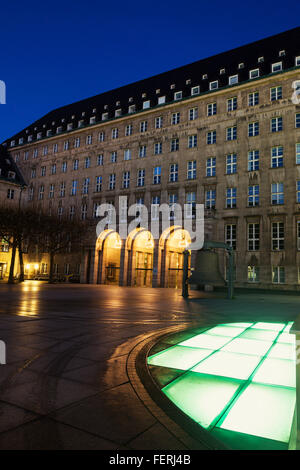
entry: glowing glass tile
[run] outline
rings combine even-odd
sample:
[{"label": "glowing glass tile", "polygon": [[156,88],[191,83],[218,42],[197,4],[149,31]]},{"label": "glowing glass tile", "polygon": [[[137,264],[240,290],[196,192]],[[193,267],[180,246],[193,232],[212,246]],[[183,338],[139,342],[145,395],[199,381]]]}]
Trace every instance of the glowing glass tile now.
[{"label": "glowing glass tile", "polygon": [[286,343],[295,345],[296,343],[295,335],[287,333],[283,333],[282,332],[276,341],[276,343]]},{"label": "glowing glass tile", "polygon": [[195,365],[204,358],[208,356],[212,351],[207,349],[193,348],[188,348],[181,346],[175,346],[163,351],[148,358],[148,364],[153,365],[186,370],[190,368]]},{"label": "glowing glass tile", "polygon": [[268,356],[269,357],[279,358],[284,359],[295,360],[295,346],[291,344],[280,343],[276,343],[272,348]]},{"label": "glowing glass tile", "polygon": [[255,323],[252,328],[259,329],[279,331],[282,331],[285,326],[285,324],[283,323],[275,323],[257,322],[259,323]]},{"label": "glowing glass tile", "polygon": [[266,353],[273,343],[268,341],[256,340],[237,338],[231,342],[223,347],[221,351],[225,351],[245,354],[262,356],[266,354]]},{"label": "glowing glass tile", "polygon": [[240,354],[218,351],[208,358],[196,366],[192,369],[194,372],[210,374],[223,376],[246,380],[251,374],[261,359],[259,356]]},{"label": "glowing glass tile", "polygon": [[294,362],[289,360],[273,358],[267,357],[259,367],[252,380],[254,382],[260,382],[260,383],[277,385],[289,387],[296,387],[296,371]]},{"label": "glowing glass tile", "polygon": [[253,326],[253,323],[243,322],[234,322],[236,323],[232,323],[222,324],[222,326],[226,326],[239,327],[243,327],[247,328],[251,326],[252,324]]},{"label": "glowing glass tile", "polygon": [[180,343],[178,344],[182,346],[183,346],[213,349],[218,349],[228,342],[232,339],[231,337],[227,337],[205,334],[207,333],[202,333]]},{"label": "glowing glass tile", "polygon": [[251,328],[245,331],[241,334],[240,338],[245,338],[258,340],[273,341],[278,336],[278,332],[277,331],[267,330],[263,330]]},{"label": "glowing glass tile", "polygon": [[240,384],[239,381],[223,378],[211,376],[207,376],[189,372],[182,377],[167,385],[163,390],[167,397],[173,401],[181,410],[204,427],[207,428],[210,424],[219,414],[233,396]]},{"label": "glowing glass tile", "polygon": [[213,328],[212,328],[206,332],[208,334],[220,336],[228,336],[233,337],[237,336],[242,333],[245,329],[245,327],[239,327],[241,328],[236,327],[222,326],[217,326]]},{"label": "glowing glass tile", "polygon": [[289,322],[285,328],[284,328],[283,332],[288,333],[293,325],[294,322]]},{"label": "glowing glass tile", "polygon": [[279,387],[256,384],[250,384],[237,400],[220,427],[225,429],[285,442],[289,442],[290,433],[294,410],[295,402],[295,390]]}]

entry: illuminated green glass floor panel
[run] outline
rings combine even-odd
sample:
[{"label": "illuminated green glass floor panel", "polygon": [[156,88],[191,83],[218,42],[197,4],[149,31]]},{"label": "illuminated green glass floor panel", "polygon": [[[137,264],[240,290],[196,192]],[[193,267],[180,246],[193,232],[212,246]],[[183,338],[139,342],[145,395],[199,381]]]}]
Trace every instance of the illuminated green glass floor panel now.
[{"label": "illuminated green glass floor panel", "polygon": [[247,434],[258,436],[287,443],[289,440],[291,427],[295,405],[295,391],[289,388],[277,387],[272,387],[259,384],[250,384],[238,399],[231,409],[220,427],[225,429]]},{"label": "illuminated green glass floor panel", "polygon": [[260,361],[260,357],[258,356],[217,351],[217,352],[206,359],[192,369],[194,372],[198,372],[203,373],[229,377],[246,380]]},{"label": "illuminated green glass floor panel", "polygon": [[[254,441],[259,448],[274,448],[288,445],[295,404],[295,336],[288,334],[293,323],[237,322],[214,326],[176,345],[149,357],[147,362],[153,367],[160,367],[160,377],[162,377],[164,367],[183,370],[182,375],[170,378],[170,383],[161,385],[163,393],[179,408],[191,418],[212,433],[221,436],[230,433],[237,436],[237,449],[242,437],[251,446]],[[234,444],[234,439],[230,438],[230,442]]]},{"label": "illuminated green glass floor panel", "polygon": [[163,392],[185,413],[204,427],[207,428],[218,415],[233,396],[241,382],[230,379],[211,376],[207,376],[189,372],[184,377],[180,378],[163,388]]},{"label": "illuminated green glass floor panel", "polygon": [[148,358],[148,364],[154,365],[185,370],[189,369],[198,363],[204,358],[213,352],[212,350],[196,348],[189,348],[181,346],[174,346],[164,351],[152,356]]}]

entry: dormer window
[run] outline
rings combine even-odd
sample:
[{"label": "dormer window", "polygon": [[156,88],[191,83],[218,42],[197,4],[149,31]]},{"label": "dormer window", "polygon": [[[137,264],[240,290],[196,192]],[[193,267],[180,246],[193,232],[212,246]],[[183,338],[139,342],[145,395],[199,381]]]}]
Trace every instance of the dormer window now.
[{"label": "dormer window", "polygon": [[108,113],[102,113],[102,120],[107,120],[108,118]]},{"label": "dormer window", "polygon": [[22,138],[24,137],[20,138],[19,139],[19,145],[22,144],[23,144],[24,139]]},{"label": "dormer window", "polygon": [[134,105],[130,105],[128,109],[128,113],[130,114],[135,112],[136,110],[136,106]]},{"label": "dormer window", "polygon": [[285,55],[285,50],[281,50],[280,52],[279,50],[279,57],[284,57]]},{"label": "dormer window", "polygon": [[225,68],[224,68],[220,69],[219,75],[220,74],[221,75],[225,74]]},{"label": "dormer window", "polygon": [[249,74],[249,78],[252,79],[259,77],[259,69],[252,69],[254,70],[250,70]]},{"label": "dormer window", "polygon": [[143,104],[143,109],[147,109],[150,108],[150,100],[146,100],[148,101],[144,101]]},{"label": "dormer window", "polygon": [[238,83],[238,75],[233,75],[235,76],[230,76],[229,79],[229,85],[233,85]]},{"label": "dormer window", "polygon": [[84,120],[80,120],[79,122],[78,120],[78,127],[83,127],[84,123]]},{"label": "dormer window", "polygon": [[300,66],[300,56],[296,56],[298,57],[295,57],[295,66]]},{"label": "dormer window", "polygon": [[209,88],[210,90],[214,90],[218,89],[218,80],[214,81],[209,83]]},{"label": "dormer window", "polygon": [[67,126],[67,130],[69,130],[67,131],[72,130],[73,126],[73,123],[68,123]]},{"label": "dormer window", "polygon": [[42,132],[38,132],[40,133],[37,133],[37,138],[38,140],[42,138]]},{"label": "dormer window", "polygon": [[85,115],[85,112],[82,112],[82,117],[86,116]]},{"label": "dormer window", "polygon": [[191,83],[191,79],[187,79],[186,81],[186,85],[192,84]]},{"label": "dormer window", "polygon": [[58,126],[60,127],[57,127],[56,132],[58,134],[62,132],[62,126]]},{"label": "dormer window", "polygon": [[72,115],[71,119],[75,119],[75,115]]},{"label": "dormer window", "polygon": [[273,64],[272,65],[271,69],[272,73],[278,72],[282,70],[282,62],[278,62]]},{"label": "dormer window", "polygon": [[63,124],[65,122],[65,118],[62,118],[61,121]]},{"label": "dormer window", "polygon": [[171,84],[170,87],[170,89],[175,89],[175,84]]},{"label": "dormer window", "polygon": [[174,95],[174,100],[178,100],[182,99],[182,91],[177,91],[179,92],[175,92]]},{"label": "dormer window", "polygon": [[90,124],[94,124],[96,121],[96,117],[94,116],[90,118]]},{"label": "dormer window", "polygon": [[53,121],[52,124],[53,127],[55,125],[55,121]]},{"label": "dormer window", "polygon": [[10,142],[10,146],[13,147],[15,146],[15,140],[14,140]]},{"label": "dormer window", "polygon": [[262,56],[260,57],[258,57],[258,63],[260,63],[264,62],[264,57]]},{"label": "dormer window", "polygon": [[156,94],[160,94],[160,89],[156,89]]},{"label": "dormer window", "polygon": [[244,63],[239,63],[238,65],[238,69],[243,69],[244,67]]},{"label": "dormer window", "polygon": [[158,99],[158,104],[160,105],[165,103],[166,101],[166,96],[160,96]]},{"label": "dormer window", "polygon": [[117,101],[116,104],[116,106],[120,106],[120,101]]},{"label": "dormer window", "polygon": [[47,134],[46,132],[47,137],[51,136],[52,134],[52,130],[47,130]]},{"label": "dormer window", "polygon": [[97,109],[95,108],[94,107],[92,112],[95,113],[97,112]]},{"label": "dormer window", "polygon": [[120,109],[116,109],[115,112],[115,117],[117,117],[121,116],[122,112],[122,110]]},{"label": "dormer window", "polygon": [[15,179],[16,175],[16,173],[12,171],[9,171],[8,174],[8,178],[11,179]]},{"label": "dormer window", "polygon": [[130,97],[128,100],[128,102],[133,102],[133,97]]},{"label": "dormer window", "polygon": [[108,105],[106,105],[108,104],[104,105],[104,109],[107,110],[108,109]]},{"label": "dormer window", "polygon": [[32,134],[31,136],[30,134],[28,137],[28,142],[31,142],[33,138]]},{"label": "dormer window", "polygon": [[191,96],[194,96],[199,94],[200,92],[200,86],[194,86],[196,87],[192,87],[191,90]]},{"label": "dormer window", "polygon": [[144,92],[142,95],[142,98],[146,98],[147,96],[146,92],[145,94]]},{"label": "dormer window", "polygon": [[203,74],[202,77],[203,81],[204,80],[208,79],[208,75],[207,74]]}]

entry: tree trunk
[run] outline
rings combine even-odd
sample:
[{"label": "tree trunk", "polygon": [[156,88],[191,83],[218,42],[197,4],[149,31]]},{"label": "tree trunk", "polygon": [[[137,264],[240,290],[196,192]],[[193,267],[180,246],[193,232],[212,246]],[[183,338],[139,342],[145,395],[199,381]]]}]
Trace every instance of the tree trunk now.
[{"label": "tree trunk", "polygon": [[49,283],[53,283],[54,281],[53,271],[54,263],[54,252],[50,252],[50,259],[49,276]]},{"label": "tree trunk", "polygon": [[14,282],[14,270],[16,253],[17,243],[15,239],[16,238],[14,238],[12,246],[12,250],[11,259],[9,276],[8,281],[9,284],[13,284]]},{"label": "tree trunk", "polygon": [[20,275],[19,282],[24,282],[24,262],[22,248],[21,242],[20,241],[18,245],[19,257],[20,271]]}]

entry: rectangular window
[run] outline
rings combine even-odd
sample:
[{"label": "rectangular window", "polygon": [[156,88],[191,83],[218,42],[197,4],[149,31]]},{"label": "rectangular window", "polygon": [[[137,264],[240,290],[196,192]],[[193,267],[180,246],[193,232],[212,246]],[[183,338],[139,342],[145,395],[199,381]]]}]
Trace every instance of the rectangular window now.
[{"label": "rectangular window", "polygon": [[192,135],[188,136],[188,148],[193,148],[197,147],[197,135]]},{"label": "rectangular window", "polygon": [[162,153],[162,142],[156,142],[154,145],[154,154],[157,155]]},{"label": "rectangular window", "polygon": [[272,183],[271,188],[271,204],[274,205],[279,205],[284,204],[284,187],[283,183]]},{"label": "rectangular window", "polygon": [[248,206],[251,207],[258,206],[259,204],[259,185],[250,185],[252,186],[248,186]]},{"label": "rectangular window", "polygon": [[281,99],[282,99],[282,86],[276,86],[278,87],[274,87],[270,88],[270,99],[271,101],[275,101]]},{"label": "rectangular window", "polygon": [[96,176],[95,191],[96,192],[101,192],[102,188],[102,176]]},{"label": "rectangular window", "polygon": [[279,284],[285,283],[285,268],[281,266],[273,266],[272,269],[272,283]]},{"label": "rectangular window", "polygon": [[248,282],[259,282],[260,278],[259,276],[260,272],[259,267],[257,266],[248,266]]},{"label": "rectangular window", "polygon": [[236,234],[237,236],[236,224],[226,224],[225,227],[225,243],[229,244],[232,248],[234,250],[236,250],[236,240],[237,242]]},{"label": "rectangular window", "polygon": [[83,183],[82,194],[88,194],[89,190],[89,188],[90,178],[84,178]]},{"label": "rectangular window", "polygon": [[211,157],[206,160],[206,176],[208,177],[215,176],[216,174],[216,159],[215,157]]},{"label": "rectangular window", "polygon": [[296,128],[300,128],[300,113],[296,113],[295,116],[295,126]]},{"label": "rectangular window", "polygon": [[42,166],[41,169],[41,176],[45,176],[46,174],[46,166]]},{"label": "rectangular window", "polygon": [[194,161],[188,161],[187,164],[187,178],[188,180],[192,180],[196,179],[196,160],[192,160]]},{"label": "rectangular window", "polygon": [[[87,205],[85,204],[84,203],[81,207],[81,220],[86,220],[87,216]],[[71,266],[69,264],[65,264],[65,273],[69,274],[68,273],[70,268],[69,266]]]},{"label": "rectangular window", "polygon": [[300,250],[300,221],[297,221],[297,229],[296,227],[297,231],[296,235],[297,237],[297,249]]},{"label": "rectangular window", "polygon": [[237,109],[237,97],[234,97],[227,100],[227,111],[230,112]]},{"label": "rectangular window", "polygon": [[178,164],[172,164],[170,165],[169,178],[169,182],[177,182],[178,180]]},{"label": "rectangular window", "polygon": [[189,120],[192,121],[197,119],[198,117],[198,107],[193,107],[195,108],[190,108],[189,111]]},{"label": "rectangular window", "polygon": [[126,126],[125,129],[125,136],[129,136],[132,135],[133,131],[133,126],[134,125],[130,124]]},{"label": "rectangular window", "polygon": [[284,223],[282,222],[273,222],[272,225],[272,250],[278,251],[280,250],[284,250]]},{"label": "rectangular window", "polygon": [[192,87],[191,90],[191,96],[198,95],[200,92],[200,86],[194,86],[196,87]]},{"label": "rectangular window", "polygon": [[152,202],[151,207],[151,219],[154,220],[158,220],[159,218],[159,210],[160,200],[160,196],[153,196],[151,202]]},{"label": "rectangular window", "polygon": [[253,150],[248,152],[248,171],[255,171],[259,170],[259,150]]},{"label": "rectangular window", "polygon": [[91,161],[90,157],[86,157],[85,160],[84,167],[87,168],[85,169],[90,168],[91,162]]},{"label": "rectangular window", "polygon": [[61,171],[62,173],[66,173],[67,171],[67,163],[65,160],[63,163],[62,161]]},{"label": "rectangular window", "polygon": [[60,189],[60,197],[65,197],[65,192],[66,186],[65,182],[61,182]]},{"label": "rectangular window", "polygon": [[75,148],[79,148],[80,146],[80,137],[76,137],[78,138],[75,138],[74,142],[74,146]]},{"label": "rectangular window", "polygon": [[218,82],[217,80],[209,83],[209,88],[210,90],[214,90],[218,89]]},{"label": "rectangular window", "polygon": [[272,133],[282,131],[283,129],[283,122],[282,117],[274,117],[276,118],[271,118],[270,123],[270,129]]},{"label": "rectangular window", "polygon": [[296,143],[295,149],[296,157],[296,164],[300,164],[300,143]]},{"label": "rectangular window", "polygon": [[259,123],[257,120],[256,122],[252,122],[248,124],[248,137],[251,137],[259,135]]},{"label": "rectangular window", "polygon": [[161,116],[157,117],[155,119],[155,129],[158,129],[162,128],[163,124],[163,117]]},{"label": "rectangular window", "polygon": [[174,95],[174,100],[178,100],[182,99],[182,91],[177,91],[179,92],[175,92]]},{"label": "rectangular window", "polygon": [[171,139],[170,151],[172,152],[180,150],[179,149],[179,139],[177,138],[173,139]]},{"label": "rectangular window", "polygon": [[87,135],[86,138],[86,145],[91,145],[92,143],[92,135]]},{"label": "rectangular window", "polygon": [[98,137],[98,141],[100,142],[104,142],[105,140],[105,132],[101,131],[100,133],[99,131]]},{"label": "rectangular window", "polygon": [[233,85],[238,83],[238,75],[233,75],[235,76],[230,76],[229,79],[228,83],[230,84],[228,85]]},{"label": "rectangular window", "polygon": [[78,184],[78,180],[73,180],[72,182],[71,191],[71,195],[73,196],[77,194]]},{"label": "rectangular window", "polygon": [[282,62],[279,62],[272,64],[271,68],[272,72],[273,73],[278,72],[282,70]]},{"label": "rectangular window", "polygon": [[274,168],[283,167],[283,147],[281,146],[276,146],[271,149],[271,167]]},{"label": "rectangular window", "polygon": [[10,200],[14,199],[14,189],[8,189],[7,192],[7,199],[11,199]]},{"label": "rectangular window", "polygon": [[145,184],[145,169],[139,169],[137,175],[137,186],[140,187],[144,186]]},{"label": "rectangular window", "polygon": [[248,226],[248,251],[258,251],[260,248],[260,224],[258,223],[249,223]]},{"label": "rectangular window", "polygon": [[97,157],[97,166],[103,166],[103,154],[99,154]]},{"label": "rectangular window", "polygon": [[123,187],[125,189],[129,188],[130,184],[130,171],[125,171],[127,172],[123,172],[122,188]]},{"label": "rectangular window", "polygon": [[116,163],[117,161],[117,151],[113,151],[112,153],[111,151],[110,158],[111,163]]},{"label": "rectangular window", "polygon": [[171,121],[172,125],[175,125],[180,123],[180,112],[177,112],[172,114],[172,119]]},{"label": "rectangular window", "polygon": [[226,139],[227,141],[236,140],[237,138],[237,128],[238,127],[234,126],[226,129]]},{"label": "rectangular window", "polygon": [[216,190],[208,190],[206,191],[205,192],[205,208],[208,209],[215,209],[216,205]]},{"label": "rectangular window", "polygon": [[217,113],[217,103],[215,102],[213,103],[209,103],[207,106],[207,116],[209,116],[216,115]]},{"label": "rectangular window", "polygon": [[207,143],[208,145],[213,144],[217,143],[216,142],[216,131],[214,130],[215,131],[211,131],[207,132]]},{"label": "rectangular window", "polygon": [[160,184],[161,180],[161,168],[160,166],[156,166],[155,168],[154,166],[153,173],[153,184]]},{"label": "rectangular window", "polygon": [[258,78],[260,74],[259,73],[259,69],[252,69],[254,70],[250,70],[249,74],[249,78],[251,79]]},{"label": "rectangular window", "polygon": [[131,150],[129,149],[125,149],[124,152],[124,160],[131,160]]},{"label": "rectangular window", "polygon": [[109,177],[109,190],[113,190],[115,189],[116,179],[116,175],[114,174],[110,174]]},{"label": "rectangular window", "polygon": [[186,199],[185,212],[185,216],[188,218],[195,218],[196,212],[196,193],[194,192],[190,192],[186,193]]},{"label": "rectangular window", "polygon": [[226,157],[226,174],[233,174],[237,172],[237,155],[234,153],[230,154],[229,153]]},{"label": "rectangular window", "polygon": [[143,158],[146,157],[146,153],[147,147],[146,145],[143,145],[139,147],[139,158]]},{"label": "rectangular window", "polygon": [[227,188],[226,191],[226,208],[236,208],[237,190],[236,188]]},{"label": "rectangular window", "polygon": [[144,121],[140,122],[140,131],[141,133],[146,132],[148,128],[148,124],[147,121]]},{"label": "rectangular window", "polygon": [[160,96],[158,99],[158,105],[164,104],[166,101],[166,96]]},{"label": "rectangular window", "polygon": [[63,148],[64,152],[65,151],[69,149],[69,141],[64,141]]},{"label": "rectangular window", "polygon": [[255,106],[259,104],[259,92],[255,92],[248,94],[248,106]]},{"label": "rectangular window", "polygon": [[118,128],[113,128],[111,132],[112,132],[112,136],[111,134],[112,139],[117,139],[118,137]]}]

